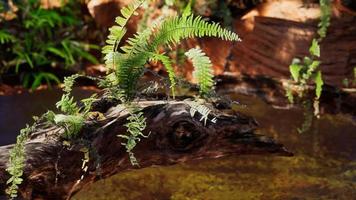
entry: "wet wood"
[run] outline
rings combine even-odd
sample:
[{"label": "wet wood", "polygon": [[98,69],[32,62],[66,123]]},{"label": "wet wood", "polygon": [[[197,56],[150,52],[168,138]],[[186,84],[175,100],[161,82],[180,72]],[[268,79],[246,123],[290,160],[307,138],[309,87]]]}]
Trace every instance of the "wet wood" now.
[{"label": "wet wood", "polygon": [[[144,115],[147,119],[147,126],[144,133],[150,136],[141,140],[134,150],[135,155],[140,165],[139,167],[135,167],[130,164],[125,147],[120,144],[124,141],[116,135],[125,134],[126,130],[125,126],[127,113],[122,105],[117,105],[113,102],[103,99],[94,104],[94,110],[103,112],[105,118],[88,120],[80,135],[80,139],[73,141],[70,148],[64,146],[60,136],[64,130],[58,127],[52,126],[47,127],[42,124],[36,125],[36,131],[32,133],[26,144],[26,164],[23,177],[25,181],[21,184],[20,193],[26,199],[68,199],[85,185],[126,170],[146,167],[154,165],[170,165],[191,160],[207,158],[215,158],[229,155],[252,154],[269,154],[290,156],[291,154],[282,145],[277,143],[271,138],[253,133],[258,124],[253,118],[236,113],[227,114],[211,105],[212,112],[208,118],[216,117],[217,123],[209,121],[204,125],[198,113],[194,118],[190,114],[190,107],[182,101],[160,101],[154,100],[140,101],[139,106],[143,108]],[[7,163],[9,151],[13,145],[0,147],[0,188],[4,191],[6,181],[9,177],[5,170]],[[87,143],[95,153],[91,153],[88,171],[84,173],[81,167],[84,153],[79,150]],[[222,104],[215,102],[214,106],[227,109],[228,104]],[[77,182],[83,174],[83,180]]]}]

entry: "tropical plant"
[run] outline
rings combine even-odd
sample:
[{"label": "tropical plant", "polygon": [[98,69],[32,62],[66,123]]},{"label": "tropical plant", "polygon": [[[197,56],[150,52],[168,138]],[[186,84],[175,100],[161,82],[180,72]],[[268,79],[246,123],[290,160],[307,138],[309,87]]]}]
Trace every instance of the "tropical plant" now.
[{"label": "tropical plant", "polygon": [[80,19],[82,13],[78,13],[79,9],[73,9],[80,6],[76,0],[69,0],[59,8],[46,9],[42,8],[39,0],[24,0],[22,1],[16,1],[17,10],[15,18],[8,20],[4,19],[0,20],[1,27],[0,30],[0,47],[2,50],[0,57],[0,75],[5,73],[12,74],[20,74],[20,79],[24,86],[34,89],[43,83],[59,83],[59,78],[52,72],[58,67],[66,69],[73,66],[84,59],[92,63],[98,63],[97,59],[87,51],[91,49],[97,49],[99,47],[79,41],[79,34],[80,30],[83,25]]}]

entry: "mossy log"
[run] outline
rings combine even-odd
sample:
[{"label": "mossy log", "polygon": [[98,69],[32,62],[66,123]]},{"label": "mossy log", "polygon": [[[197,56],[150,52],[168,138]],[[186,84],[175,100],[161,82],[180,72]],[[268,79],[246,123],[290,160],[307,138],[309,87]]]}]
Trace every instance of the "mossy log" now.
[{"label": "mossy log", "polygon": [[[216,158],[229,155],[252,154],[270,154],[288,156],[293,155],[280,144],[268,137],[256,134],[257,123],[253,118],[237,113],[226,113],[226,104],[219,103],[209,104],[212,110],[208,118],[216,117],[217,122],[208,121],[205,126],[198,113],[193,118],[190,113],[190,107],[183,101],[141,101],[137,104],[142,108],[148,125],[144,131],[149,137],[141,139],[133,151],[139,163],[139,166],[132,166],[125,148],[122,144],[123,139],[116,136],[126,132],[126,122],[127,112],[124,106],[104,99],[102,99],[94,104],[93,110],[99,114],[87,120],[77,139],[73,140],[70,147],[65,145],[61,136],[64,130],[55,126],[46,126],[40,123],[36,125],[35,131],[31,133],[25,146],[26,150],[26,162],[23,176],[24,180],[20,187],[20,194],[25,199],[68,199],[84,186],[98,180],[127,170],[147,167],[154,165],[159,165],[163,166],[197,159],[210,158]],[[0,146],[0,185],[2,192],[6,187],[6,182],[9,176],[5,170],[8,164],[9,151],[14,145]],[[90,145],[91,153],[87,171],[82,169],[83,157],[82,147]]]}]

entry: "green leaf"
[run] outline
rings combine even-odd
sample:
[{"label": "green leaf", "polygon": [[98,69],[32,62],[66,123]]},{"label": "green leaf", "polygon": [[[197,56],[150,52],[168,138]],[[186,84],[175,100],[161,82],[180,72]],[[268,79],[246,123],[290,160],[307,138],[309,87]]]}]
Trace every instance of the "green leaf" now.
[{"label": "green leaf", "polygon": [[192,0],[189,0],[188,4],[186,6],[183,11],[182,16],[184,17],[188,16],[192,13],[191,9],[192,5]]},{"label": "green leaf", "polygon": [[213,77],[214,77],[213,73],[212,64],[210,60],[201,49],[197,48],[192,48],[194,49],[191,49],[187,52],[185,54],[192,62],[194,67],[193,76],[198,82],[200,93],[202,96],[209,95],[213,89],[214,83]]},{"label": "green leaf", "polygon": [[317,57],[320,57],[320,47],[318,42],[317,39],[314,38],[312,42],[312,44],[309,50],[310,54]]},{"label": "green leaf", "polygon": [[319,99],[321,95],[322,91],[322,87],[324,83],[323,82],[322,78],[322,74],[320,70],[316,73],[314,80],[316,85],[316,95],[317,99]]},{"label": "green leaf", "polygon": [[296,83],[297,81],[298,83],[299,79],[300,72],[302,68],[299,64],[292,64],[288,67],[290,68],[290,72],[292,76],[292,77]]},{"label": "green leaf", "polygon": [[48,51],[64,59],[67,59],[67,56],[65,52],[61,51],[61,50],[54,47],[48,47],[47,50]]},{"label": "green leaf", "polygon": [[51,87],[51,81],[53,81],[58,84],[60,83],[60,80],[54,74],[46,72],[41,72],[34,74],[34,76],[35,78],[33,83],[32,84],[31,89],[34,90],[40,86],[43,80],[45,80],[48,86]]}]

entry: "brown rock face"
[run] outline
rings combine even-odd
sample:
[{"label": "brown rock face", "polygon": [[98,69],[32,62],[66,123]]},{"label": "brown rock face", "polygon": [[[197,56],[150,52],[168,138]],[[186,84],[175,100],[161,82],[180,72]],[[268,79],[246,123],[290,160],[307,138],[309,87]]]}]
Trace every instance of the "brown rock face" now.
[{"label": "brown rock face", "polygon": [[91,0],[87,5],[89,11],[91,15],[95,20],[98,25],[102,27],[108,27],[113,26],[115,17],[119,15],[120,13],[120,9],[122,6],[126,6],[121,2],[123,1],[109,0]]},{"label": "brown rock face", "polygon": [[[236,26],[250,26],[251,31],[245,31],[249,29],[244,28],[245,32],[242,36],[243,40],[240,44],[234,46],[229,64],[228,70],[237,74],[264,75],[281,78],[289,78],[289,65],[294,57],[301,58],[308,55],[308,51],[311,41],[316,34],[318,19],[308,18],[290,17],[286,15],[278,17],[278,11],[271,13],[265,11],[251,17],[246,17],[236,21]],[[321,44],[321,67],[326,83],[333,85],[341,85],[344,78],[347,77],[352,79],[352,71],[356,64],[356,59],[354,59],[356,55],[356,26],[349,26],[356,23],[356,18],[351,16],[333,17],[327,36]],[[274,6],[274,10],[279,9]],[[281,10],[279,13],[284,14]],[[281,4],[280,8],[284,8]]]}]

